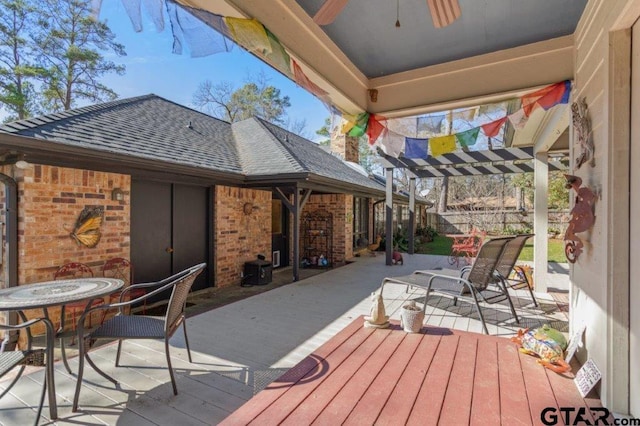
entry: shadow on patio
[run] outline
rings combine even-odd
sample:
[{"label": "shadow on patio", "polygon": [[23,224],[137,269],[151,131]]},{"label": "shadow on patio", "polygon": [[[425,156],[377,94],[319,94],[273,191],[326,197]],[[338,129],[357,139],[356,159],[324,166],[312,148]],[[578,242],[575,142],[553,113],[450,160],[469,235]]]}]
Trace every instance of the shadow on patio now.
[{"label": "shadow on patio", "polygon": [[[194,364],[188,362],[183,335],[178,331],[171,342],[172,361],[177,373],[179,396],[173,396],[164,357],[164,344],[159,341],[127,341],[123,346],[122,367],[114,367],[115,345],[109,344],[91,352],[96,363],[120,382],[118,390],[88,367],[80,399],[81,413],[71,413],[70,409],[76,377],[68,375],[61,365],[56,364],[56,388],[60,420],[84,424],[214,424],[224,419],[254,395],[321,346],[361,315],[368,315],[371,305],[371,293],[377,290],[385,276],[404,275],[414,270],[446,266],[446,257],[419,255],[407,256],[403,266],[385,266],[383,256],[360,258],[354,263],[190,317],[187,322]],[[42,372],[38,371],[21,380],[11,392],[0,401],[0,422],[4,424],[20,424],[33,421],[34,412],[24,406],[34,406],[32,386],[43,378]],[[475,315],[467,317],[470,307],[463,303],[456,307],[448,301],[433,297],[427,309],[427,324],[435,326],[480,332],[481,326]],[[544,309],[531,309],[531,301],[523,294],[516,294],[514,301],[524,326],[552,321],[566,321],[566,314],[552,309],[555,302],[547,295],[539,295]],[[510,316],[506,305],[493,305],[485,309],[490,333],[505,336],[513,334],[519,327]],[[405,292],[405,286],[389,286],[389,291],[385,290],[385,306],[392,319],[399,319],[399,309],[407,299],[424,300],[424,292],[416,291]],[[71,359],[71,369],[77,368],[77,360]],[[321,367],[316,373],[322,375]]]}]

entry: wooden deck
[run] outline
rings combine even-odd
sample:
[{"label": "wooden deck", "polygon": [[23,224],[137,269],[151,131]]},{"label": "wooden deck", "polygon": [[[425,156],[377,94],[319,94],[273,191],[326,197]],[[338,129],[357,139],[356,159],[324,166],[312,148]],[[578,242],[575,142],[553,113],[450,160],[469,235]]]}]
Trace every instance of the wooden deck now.
[{"label": "wooden deck", "polygon": [[223,425],[319,424],[390,425],[414,424],[419,425],[522,425],[541,424],[541,412],[548,407],[558,409],[562,407],[584,408],[588,421],[595,423],[589,407],[601,407],[599,400],[590,398],[583,399],[572,381],[573,374],[559,375],[538,365],[533,357],[519,353],[517,346],[508,339],[436,327],[425,327],[420,334],[405,333],[396,322],[388,329],[364,329],[361,316],[224,420]]}]

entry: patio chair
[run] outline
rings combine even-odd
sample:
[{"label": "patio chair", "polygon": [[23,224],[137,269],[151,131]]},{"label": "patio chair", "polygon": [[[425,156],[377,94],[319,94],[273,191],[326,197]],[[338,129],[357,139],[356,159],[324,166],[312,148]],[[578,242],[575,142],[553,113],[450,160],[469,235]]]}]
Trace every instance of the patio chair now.
[{"label": "patio chair", "polygon": [[[0,330],[5,331],[5,336],[0,353],[0,378],[11,372],[14,368],[19,366],[20,369],[10,383],[6,385],[0,396],[1,398],[10,391],[13,386],[17,383],[27,365],[40,366],[53,362],[53,347],[54,331],[52,323],[47,318],[36,318],[29,320],[22,314],[23,323],[13,326],[0,324]],[[52,418],[56,418],[55,393],[53,382],[53,368],[47,367],[40,396],[35,422],[37,426],[41,415],[48,383],[50,388],[49,392],[50,414]],[[24,350],[4,350],[7,344],[10,331],[18,331],[22,329],[27,330],[27,344]],[[45,325],[46,333],[46,345],[44,349],[34,349],[32,345],[32,336],[30,328],[41,322]]]},{"label": "patio chair", "polygon": [[[84,263],[76,262],[71,262],[61,266],[54,274],[54,280],[84,278],[93,278],[94,274],[90,267]],[[63,309],[71,313],[72,319],[72,339],[70,344],[73,345],[75,341],[76,324],[79,316],[85,309],[89,303],[93,306],[101,305],[104,301],[101,299],[92,299],[94,300],[77,302],[64,305]],[[61,333],[61,338],[65,337]],[[91,325],[91,318],[89,318],[90,323]],[[60,330],[62,333],[64,330]]]},{"label": "patio chair", "polygon": [[452,298],[455,305],[458,299],[468,299],[474,303],[482,323],[484,332],[489,334],[480,305],[479,300],[491,304],[507,300],[511,312],[517,323],[520,322],[507,290],[499,279],[497,283],[498,291],[493,290],[488,288],[489,284],[495,283],[495,269],[506,244],[516,237],[502,237],[489,240],[482,245],[472,265],[463,271],[446,269],[440,270],[418,270],[410,275],[397,277],[388,277],[383,279],[382,289],[386,283],[393,283],[423,288],[427,291],[425,303],[427,303],[431,292],[438,293]]},{"label": "patio chair", "polygon": [[[129,260],[121,257],[117,257],[109,259],[105,262],[102,268],[102,273],[103,277],[120,279],[124,281],[125,288],[134,283],[133,278],[133,266]],[[122,290],[110,295],[109,304],[123,301],[123,293],[131,299],[139,298],[146,293],[146,288],[139,288],[126,292]],[[142,313],[146,314],[146,300],[143,300]],[[101,323],[103,322],[108,312],[106,309],[102,315]]]},{"label": "patio chair", "polygon": [[[138,284],[132,285],[124,289],[122,293],[139,288],[147,288],[154,287],[155,289],[138,298],[123,302],[94,307],[83,313],[78,324],[79,347],[79,359],[78,376],[73,405],[73,412],[77,411],[85,360],[102,376],[117,385],[117,381],[97,367],[88,354],[87,343],[90,347],[97,339],[118,339],[118,345],[115,364],[118,367],[123,339],[163,339],[165,344],[165,352],[174,394],[178,394],[174,374],[171,364],[169,348],[169,340],[180,326],[183,326],[186,347],[190,363],[192,361],[187,334],[184,310],[186,305],[186,298],[196,278],[206,267],[206,263],[201,263],[178,273],[159,282]],[[146,298],[152,297],[171,288],[171,294],[166,313],[164,317],[125,314],[124,308],[140,302]],[[92,311],[118,308],[118,314],[86,335],[84,333],[84,320]]]},{"label": "patio chair", "polygon": [[[519,234],[514,239],[507,243],[496,268],[496,278],[502,281],[505,287],[509,287],[515,290],[526,288],[529,292],[535,306],[539,306],[533,292],[531,283],[529,283],[527,276],[522,267],[515,265],[527,240],[533,236],[533,234]],[[513,270],[517,273],[514,278],[509,278]]]}]

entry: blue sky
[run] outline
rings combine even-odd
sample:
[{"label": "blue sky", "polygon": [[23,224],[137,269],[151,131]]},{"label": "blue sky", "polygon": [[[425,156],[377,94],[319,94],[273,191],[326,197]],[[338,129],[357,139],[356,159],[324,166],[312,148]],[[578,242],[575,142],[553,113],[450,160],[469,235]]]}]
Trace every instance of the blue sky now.
[{"label": "blue sky", "polygon": [[166,24],[164,31],[158,33],[142,7],[143,31],[136,34],[120,0],[103,0],[99,19],[105,20],[116,35],[116,40],[124,45],[128,56],[121,57],[111,54],[108,59],[126,66],[126,72],[123,76],[113,75],[105,76],[102,82],[117,92],[120,98],[125,98],[152,93],[189,107],[193,107],[192,98],[200,82],[208,79],[215,83],[221,81],[229,81],[239,88],[245,83],[249,75],[255,75],[262,71],[269,79],[268,83],[280,89],[282,94],[290,97],[291,106],[287,112],[292,122],[296,120],[306,119],[306,133],[312,140],[317,137],[315,131],[322,127],[329,113],[325,106],[312,95],[249,53],[236,46],[229,52],[224,52],[201,58],[190,58],[187,45],[181,56],[172,53],[172,37],[171,28],[165,15]]}]

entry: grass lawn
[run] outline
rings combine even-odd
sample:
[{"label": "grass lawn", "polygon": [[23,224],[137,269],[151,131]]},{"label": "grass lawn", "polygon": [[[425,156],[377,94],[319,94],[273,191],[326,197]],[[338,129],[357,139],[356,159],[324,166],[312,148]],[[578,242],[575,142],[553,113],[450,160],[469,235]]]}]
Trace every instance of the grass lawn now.
[{"label": "grass lawn", "polygon": [[[439,255],[449,255],[451,251],[452,239],[448,237],[437,235],[433,242],[417,245],[415,253]],[[565,263],[567,262],[564,252],[564,245],[563,240],[551,239],[548,242],[548,262]],[[525,245],[519,258],[522,261],[533,261],[533,241],[531,238]]]}]

